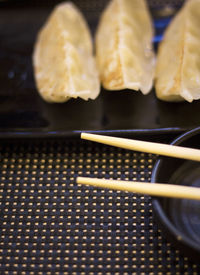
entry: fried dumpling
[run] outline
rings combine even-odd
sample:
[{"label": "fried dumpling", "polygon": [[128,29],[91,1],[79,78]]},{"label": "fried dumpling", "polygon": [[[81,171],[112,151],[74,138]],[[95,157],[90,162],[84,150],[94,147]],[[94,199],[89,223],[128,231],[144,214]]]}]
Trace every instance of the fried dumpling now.
[{"label": "fried dumpling", "polygon": [[153,29],[151,17],[145,0],[112,0],[107,7],[101,16],[96,35],[96,58],[102,84],[107,90],[117,90],[126,89],[141,90],[143,94],[147,94],[151,90],[153,82],[155,58],[153,50],[152,41],[154,32]]},{"label": "fried dumpling", "polygon": [[64,102],[71,98],[75,98],[79,97],[86,100],[90,99],[95,99],[98,95],[100,91],[100,83],[95,61],[93,54],[93,48],[91,36],[87,23],[78,9],[71,3],[66,3],[66,2],[59,5],[55,8],[44,26],[39,33],[35,46],[33,57],[34,70],[37,87],[40,94],[47,102]]},{"label": "fried dumpling", "polygon": [[200,0],[188,0],[169,25],[164,35],[164,38],[160,45],[158,53],[156,71],[156,82],[155,84],[157,97],[162,100],[169,101],[176,101],[187,100],[189,103],[196,99],[200,99],[200,26]]}]

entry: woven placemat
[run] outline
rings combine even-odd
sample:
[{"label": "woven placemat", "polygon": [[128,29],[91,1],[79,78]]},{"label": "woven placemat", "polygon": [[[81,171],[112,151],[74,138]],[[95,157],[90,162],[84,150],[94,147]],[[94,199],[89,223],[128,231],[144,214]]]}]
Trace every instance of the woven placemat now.
[{"label": "woven placemat", "polygon": [[75,179],[77,175],[129,180],[149,181],[156,157],[150,154],[139,153],[77,140],[45,140],[37,141],[29,140],[10,142],[1,141],[0,146],[1,157],[0,174],[0,274],[117,274],[130,274],[134,273],[143,274],[200,274],[200,264],[191,263],[188,259],[183,257],[179,251],[174,249],[163,237],[152,217],[152,209],[150,197],[115,191],[98,189],[82,186],[77,186]]}]

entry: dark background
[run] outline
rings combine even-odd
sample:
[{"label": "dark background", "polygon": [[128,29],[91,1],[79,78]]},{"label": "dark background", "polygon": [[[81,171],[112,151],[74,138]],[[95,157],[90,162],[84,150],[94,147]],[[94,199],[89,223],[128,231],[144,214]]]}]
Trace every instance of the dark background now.
[{"label": "dark background", "polygon": [[[47,17],[56,3],[61,1],[39,1],[11,0],[9,1],[0,1],[0,115],[0,128],[1,136],[20,136],[24,134],[28,136],[41,135],[75,135],[81,131],[99,131],[104,133],[111,132],[114,134],[121,129],[122,135],[125,130],[131,133],[136,131],[151,130],[164,131],[169,129],[173,131],[180,131],[189,129],[198,126],[200,121],[200,102],[198,101],[191,103],[186,102],[178,103],[169,103],[158,100],[155,96],[154,89],[148,96],[143,96],[142,93],[128,90],[118,91],[105,91],[103,87],[100,95],[95,101],[89,100],[88,102],[81,99],[76,100],[72,99],[63,104],[50,104],[43,101],[38,94],[35,87],[32,64],[32,55],[34,45],[38,31],[44,23]],[[176,11],[181,5],[183,1],[149,1],[156,31],[154,40],[155,50],[162,37],[163,31]],[[74,1],[84,14],[90,26],[92,32],[94,35],[100,13],[108,1],[84,1],[78,0]]]}]

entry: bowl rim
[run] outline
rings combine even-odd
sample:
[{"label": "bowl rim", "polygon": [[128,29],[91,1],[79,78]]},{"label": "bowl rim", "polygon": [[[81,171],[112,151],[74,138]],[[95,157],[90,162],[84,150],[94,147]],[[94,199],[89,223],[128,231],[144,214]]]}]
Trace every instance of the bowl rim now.
[{"label": "bowl rim", "polygon": [[[184,247],[187,246],[187,249],[186,253],[190,252],[194,252],[199,253],[199,256],[195,254],[199,260],[200,255],[200,246],[177,229],[174,225],[168,218],[163,208],[160,203],[160,198],[156,197],[152,197],[152,204],[154,212],[155,215],[158,220],[159,223],[164,230],[170,236],[168,236],[172,241],[176,242],[176,244],[182,248],[186,248]],[[180,135],[176,138],[169,144],[173,145],[178,145],[181,143],[197,134],[200,134],[200,127],[197,127]],[[151,177],[151,183],[155,183],[156,182],[157,174],[159,171],[160,166],[164,160],[162,157],[159,157],[154,166]],[[188,251],[189,248],[190,251]]]}]

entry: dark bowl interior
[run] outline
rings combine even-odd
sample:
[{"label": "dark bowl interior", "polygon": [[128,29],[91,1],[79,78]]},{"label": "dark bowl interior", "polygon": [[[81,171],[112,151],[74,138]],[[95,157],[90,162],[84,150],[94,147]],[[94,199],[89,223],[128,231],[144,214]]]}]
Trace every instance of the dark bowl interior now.
[{"label": "dark bowl interior", "polygon": [[[184,254],[194,260],[200,260],[200,201],[183,199],[161,198],[154,197],[152,202],[156,219],[162,228],[165,235],[173,244],[179,247]],[[152,175],[152,183],[156,182],[200,187],[200,163],[198,162],[166,157],[161,157],[156,163]],[[200,149],[200,126],[182,135],[172,142],[171,144]]]}]

